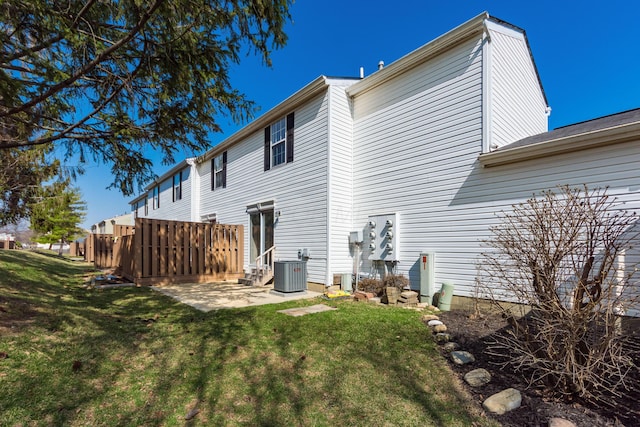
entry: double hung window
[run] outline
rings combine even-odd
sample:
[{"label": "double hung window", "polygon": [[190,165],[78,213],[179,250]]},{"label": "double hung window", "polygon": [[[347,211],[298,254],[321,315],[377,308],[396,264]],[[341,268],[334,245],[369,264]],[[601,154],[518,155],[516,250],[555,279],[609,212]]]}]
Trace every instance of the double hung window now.
[{"label": "double hung window", "polygon": [[290,113],[285,117],[283,117],[264,129],[264,170],[266,171],[274,167],[287,163],[293,162],[294,158],[294,113]]},{"label": "double hung window", "polygon": [[220,188],[226,188],[227,162],[227,153],[226,151],[212,159],[211,163],[212,173],[212,180],[211,185],[213,190]]}]

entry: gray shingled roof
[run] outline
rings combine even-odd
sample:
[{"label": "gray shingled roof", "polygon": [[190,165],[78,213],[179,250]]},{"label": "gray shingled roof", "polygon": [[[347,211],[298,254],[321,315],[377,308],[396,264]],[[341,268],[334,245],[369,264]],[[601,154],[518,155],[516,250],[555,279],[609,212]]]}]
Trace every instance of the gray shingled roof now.
[{"label": "gray shingled roof", "polygon": [[516,148],[534,144],[546,142],[561,138],[593,132],[636,122],[640,122],[640,108],[602,117],[582,122],[562,127],[543,133],[525,138],[499,148],[497,151]]}]

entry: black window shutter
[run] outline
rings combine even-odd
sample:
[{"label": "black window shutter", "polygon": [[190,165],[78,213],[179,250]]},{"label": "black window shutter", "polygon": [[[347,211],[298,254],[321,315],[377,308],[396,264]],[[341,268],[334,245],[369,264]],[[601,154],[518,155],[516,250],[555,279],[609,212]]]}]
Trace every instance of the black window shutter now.
[{"label": "black window shutter", "polygon": [[264,131],[264,170],[266,171],[270,169],[270,126],[267,126]]},{"label": "black window shutter", "polygon": [[222,188],[226,188],[227,168],[227,152],[225,151],[222,156],[222,160],[223,164],[222,169]]},{"label": "black window shutter", "polygon": [[286,122],[286,161],[288,163],[293,162],[294,158],[294,114],[293,112],[287,115]]},{"label": "black window shutter", "polygon": [[211,191],[214,191],[216,188],[216,159],[215,156],[212,160],[211,158]]}]

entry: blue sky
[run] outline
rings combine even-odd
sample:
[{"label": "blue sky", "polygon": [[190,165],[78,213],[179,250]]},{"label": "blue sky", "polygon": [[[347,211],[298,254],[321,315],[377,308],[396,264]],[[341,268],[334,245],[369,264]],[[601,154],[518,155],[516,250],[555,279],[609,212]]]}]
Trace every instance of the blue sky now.
[{"label": "blue sky", "polygon": [[[380,60],[388,64],[484,11],[498,18],[525,29],[552,112],[549,121],[549,129],[640,107],[640,26],[637,21],[640,14],[640,3],[633,1],[513,1],[486,1],[474,0],[454,1],[409,0],[393,2],[376,0],[338,0],[310,1],[298,0],[291,9],[293,22],[287,25],[288,45],[272,55],[273,65],[271,69],[264,67],[258,58],[246,57],[234,71],[231,83],[259,105],[262,112],[267,111],[320,75],[357,77],[362,65],[367,76],[375,71]],[[78,178],[77,183],[88,206],[85,228],[100,220],[131,211],[128,202],[134,197],[123,197],[119,192],[105,188],[111,181],[109,167],[102,165],[88,165],[86,174]],[[240,127],[229,119],[220,116],[219,122],[225,133],[211,135],[211,146],[216,145]],[[170,169],[151,153],[156,165],[155,172],[159,175]],[[199,154],[185,152],[183,158]]]}]

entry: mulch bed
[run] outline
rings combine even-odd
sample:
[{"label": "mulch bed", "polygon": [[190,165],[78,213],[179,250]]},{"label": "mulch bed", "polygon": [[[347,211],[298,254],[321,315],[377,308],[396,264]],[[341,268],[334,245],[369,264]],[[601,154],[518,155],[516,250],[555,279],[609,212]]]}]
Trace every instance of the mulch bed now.
[{"label": "mulch bed", "polygon": [[[578,426],[627,426],[640,426],[640,402],[633,396],[626,396],[625,403],[637,413],[612,413],[601,407],[577,400],[571,402],[559,400],[547,395],[542,390],[528,388],[522,377],[507,369],[495,364],[495,358],[487,354],[487,339],[508,325],[499,314],[482,314],[481,318],[476,318],[468,311],[455,311],[439,313],[440,318],[445,324],[454,341],[460,344],[462,350],[471,352],[475,357],[476,361],[470,365],[460,366],[451,363],[451,367],[459,376],[462,382],[479,407],[486,398],[511,386],[522,392],[522,403],[521,407],[505,414],[493,417],[504,426],[510,427],[533,426],[547,427],[550,418],[557,417],[571,421]],[[464,374],[476,368],[486,368],[492,375],[492,381],[484,387],[470,388],[462,379]]]}]

